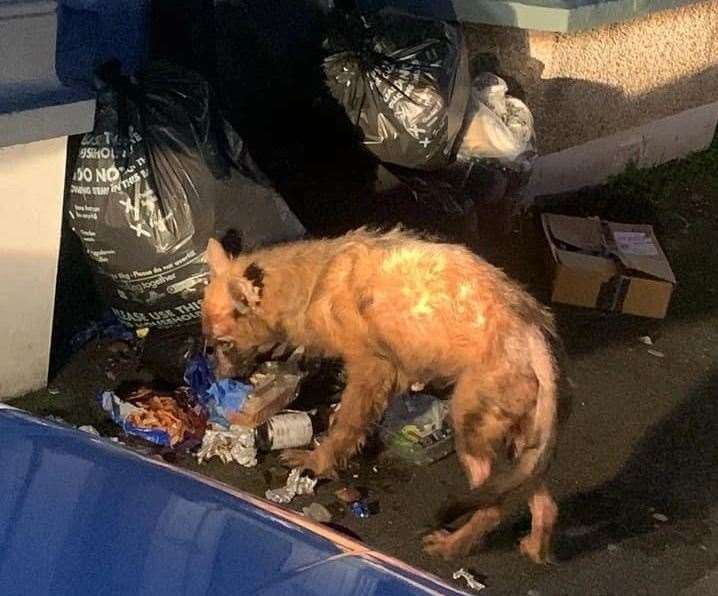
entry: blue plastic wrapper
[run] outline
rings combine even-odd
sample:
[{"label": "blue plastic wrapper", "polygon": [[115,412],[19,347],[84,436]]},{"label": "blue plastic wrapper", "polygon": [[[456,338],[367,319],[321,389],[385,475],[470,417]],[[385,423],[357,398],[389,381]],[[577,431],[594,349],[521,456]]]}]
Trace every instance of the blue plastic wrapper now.
[{"label": "blue plastic wrapper", "polygon": [[242,383],[233,379],[221,379],[210,386],[208,392],[211,397],[207,405],[210,421],[229,427],[230,423],[228,417],[231,413],[240,411],[247,397],[254,390],[253,386]]},{"label": "blue plastic wrapper", "polygon": [[253,386],[233,379],[224,379],[216,380],[209,361],[204,354],[198,353],[188,359],[185,371],[185,381],[197,396],[201,404],[207,409],[210,421],[226,427],[231,426],[228,417],[231,413],[240,411],[247,397],[253,390]]},{"label": "blue plastic wrapper", "polygon": [[184,380],[204,405],[209,399],[209,389],[215,381],[215,377],[208,359],[203,353],[198,353],[188,358],[185,368]]},{"label": "blue plastic wrapper", "polygon": [[370,517],[370,512],[367,504],[362,501],[355,501],[350,505],[351,510],[355,517],[363,519]]},{"label": "blue plastic wrapper", "polygon": [[95,339],[103,339],[120,340],[129,342],[134,340],[135,336],[134,332],[119,322],[112,311],[107,311],[99,321],[92,321],[84,328],[75,334],[70,341],[70,346],[73,351],[77,351],[89,342]]},{"label": "blue plastic wrapper", "polygon": [[125,434],[135,436],[155,444],[168,447],[172,445],[169,434],[164,429],[150,429],[138,427],[127,421],[127,416],[138,408],[131,404],[122,400],[112,391],[104,391],[98,395],[98,400],[105,411],[109,413],[113,421],[120,426]]}]

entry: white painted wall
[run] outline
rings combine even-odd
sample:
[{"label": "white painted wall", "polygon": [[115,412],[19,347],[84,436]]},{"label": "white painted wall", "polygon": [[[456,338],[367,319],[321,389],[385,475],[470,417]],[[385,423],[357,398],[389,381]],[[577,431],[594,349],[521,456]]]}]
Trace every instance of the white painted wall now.
[{"label": "white painted wall", "polygon": [[95,101],[85,94],[64,87],[55,76],[56,4],[54,0],[0,0],[0,400],[16,396],[46,386],[48,373],[56,279],[58,263],[68,135],[86,132],[92,128]]},{"label": "white painted wall", "polygon": [[0,281],[0,385],[0,399],[12,397],[45,386],[47,381],[60,234],[66,153],[66,137],[0,148]]}]

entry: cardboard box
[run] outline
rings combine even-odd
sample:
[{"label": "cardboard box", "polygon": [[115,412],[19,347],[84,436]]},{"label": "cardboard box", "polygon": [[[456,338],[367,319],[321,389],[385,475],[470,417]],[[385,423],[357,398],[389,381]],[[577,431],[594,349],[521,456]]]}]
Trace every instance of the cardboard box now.
[{"label": "cardboard box", "polygon": [[596,218],[582,218],[551,214],[542,214],[542,223],[553,261],[552,302],[562,303],[654,318],[665,317],[676,280],[669,263],[650,225],[623,224],[603,221]]},{"label": "cardboard box", "polygon": [[296,398],[301,377],[293,374],[283,374],[278,376],[270,382],[258,388],[248,396],[241,410],[230,414],[228,418],[230,423],[251,428],[255,428],[265,422],[270,418],[284,409]]}]

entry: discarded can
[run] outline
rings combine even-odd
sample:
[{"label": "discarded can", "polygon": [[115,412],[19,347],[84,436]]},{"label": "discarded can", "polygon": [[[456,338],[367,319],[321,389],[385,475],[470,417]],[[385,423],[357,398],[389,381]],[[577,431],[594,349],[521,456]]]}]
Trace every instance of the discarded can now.
[{"label": "discarded can", "polygon": [[259,444],[262,450],[268,451],[307,446],[311,443],[313,435],[313,426],[311,416],[305,412],[295,411],[286,411],[272,417],[263,425],[259,428],[258,433]]},{"label": "discarded can", "polygon": [[351,504],[350,508],[355,517],[362,519],[370,517],[370,513],[367,504],[362,501],[356,501]]}]

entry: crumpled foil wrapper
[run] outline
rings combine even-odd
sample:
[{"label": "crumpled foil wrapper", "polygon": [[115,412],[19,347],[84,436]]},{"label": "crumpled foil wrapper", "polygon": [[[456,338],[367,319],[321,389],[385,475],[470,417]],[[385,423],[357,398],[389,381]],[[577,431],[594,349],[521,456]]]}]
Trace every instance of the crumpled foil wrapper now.
[{"label": "crumpled foil wrapper", "polygon": [[465,580],[469,588],[477,592],[482,590],[486,588],[486,585],[479,581],[471,572],[464,568],[459,569],[451,575],[454,580],[463,579]]},{"label": "crumpled foil wrapper", "polygon": [[268,500],[281,504],[286,504],[290,502],[298,495],[309,495],[314,494],[314,488],[317,482],[316,478],[313,479],[307,476],[301,476],[303,470],[300,468],[295,468],[289,473],[285,487],[267,490],[265,495]]},{"label": "crumpled foil wrapper", "polygon": [[257,465],[257,449],[255,443],[256,434],[254,429],[232,424],[229,429],[217,428],[208,428],[204,435],[202,444],[196,454],[198,464],[217,456],[225,464],[233,461],[245,467],[252,467]]}]

